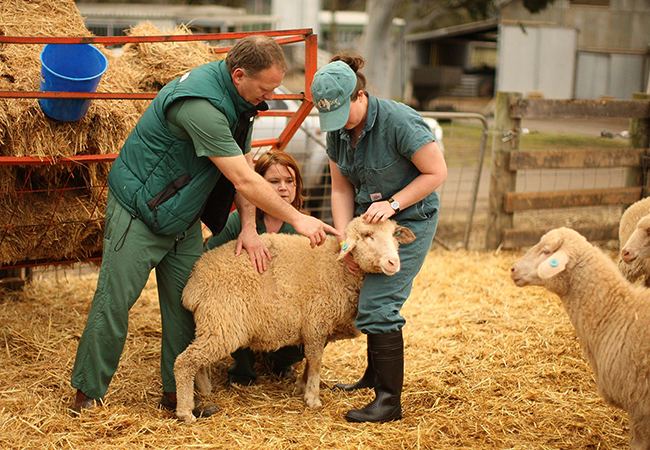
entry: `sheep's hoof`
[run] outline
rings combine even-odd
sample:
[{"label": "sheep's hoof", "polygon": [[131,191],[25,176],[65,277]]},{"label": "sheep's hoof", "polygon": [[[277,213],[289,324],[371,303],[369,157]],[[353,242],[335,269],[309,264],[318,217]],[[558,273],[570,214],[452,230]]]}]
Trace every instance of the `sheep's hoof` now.
[{"label": "sheep's hoof", "polygon": [[306,402],[308,407],[314,409],[322,407],[322,403],[318,397],[313,398],[307,397],[305,397]]},{"label": "sheep's hoof", "polygon": [[176,414],[179,420],[189,423],[196,421],[196,417],[193,414],[191,410],[182,411],[177,409]]}]

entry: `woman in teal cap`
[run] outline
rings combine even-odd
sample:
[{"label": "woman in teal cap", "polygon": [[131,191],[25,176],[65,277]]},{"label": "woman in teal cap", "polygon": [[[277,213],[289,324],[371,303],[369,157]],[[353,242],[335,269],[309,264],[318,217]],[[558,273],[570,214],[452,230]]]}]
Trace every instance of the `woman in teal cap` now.
[{"label": "woman in teal cap", "polygon": [[[298,164],[291,155],[283,151],[272,150],[261,155],[255,164],[254,169],[259,174],[270,184],[280,197],[299,211],[302,211],[304,197],[302,193],[303,182]],[[250,385],[258,378],[254,366],[256,359],[255,353],[250,348],[240,348],[233,353],[234,363],[227,371],[229,384]],[[283,378],[291,376],[293,364],[301,361],[304,357],[304,352],[301,346],[287,346],[273,352],[264,353],[265,360],[271,365],[273,373]],[[229,216],[224,229],[217,235],[212,237],[206,242],[205,251],[212,249],[238,238],[242,230],[241,220],[238,211],[232,211]],[[256,229],[258,234],[267,233],[275,233],[298,234],[292,225],[257,208],[256,213]]]},{"label": "woman in teal cap", "polygon": [[[350,410],[346,415],[347,420],[353,422],[384,422],[402,418],[401,398],[404,364],[402,329],[405,322],[399,311],[411,292],[413,280],[418,273],[432,244],[438,221],[439,199],[436,190],[446,179],[447,169],[443,156],[430,129],[418,113],[402,103],[375,98],[367,93],[365,76],[358,71],[364,64],[364,58],[341,53],[315,74],[311,89],[313,100],[319,112],[321,130],[327,133],[327,147],[332,179],[332,212],[335,228],[343,231],[353,217],[361,214],[368,223],[382,222],[390,218],[414,231],[417,240],[400,247],[401,271],[390,277],[383,274],[367,274],[361,292],[355,326],[368,337],[368,367],[360,380],[353,384],[337,384],[337,388],[348,391],[374,387],[376,398],[363,408]],[[359,268],[348,254],[345,261],[349,270],[354,273]]]}]

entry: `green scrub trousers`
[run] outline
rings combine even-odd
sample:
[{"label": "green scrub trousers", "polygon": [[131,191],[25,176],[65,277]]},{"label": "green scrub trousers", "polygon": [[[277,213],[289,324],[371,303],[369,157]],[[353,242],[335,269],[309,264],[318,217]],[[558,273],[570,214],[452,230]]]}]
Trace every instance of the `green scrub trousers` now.
[{"label": "green scrub trousers", "polygon": [[103,257],[96,290],[85,328],[79,344],[72,374],[71,385],[93,399],[102,399],[115,372],[127,337],[129,311],[140,295],[152,271],[155,267],[162,323],[161,375],[164,392],[175,392],[176,388],[173,370],[175,359],[193,341],[195,326],[192,314],[181,305],[181,294],[194,264],[202,252],[202,238],[199,220],[180,237],[155,235],[144,223],[131,215],[115,198],[109,190],[107,202]]}]

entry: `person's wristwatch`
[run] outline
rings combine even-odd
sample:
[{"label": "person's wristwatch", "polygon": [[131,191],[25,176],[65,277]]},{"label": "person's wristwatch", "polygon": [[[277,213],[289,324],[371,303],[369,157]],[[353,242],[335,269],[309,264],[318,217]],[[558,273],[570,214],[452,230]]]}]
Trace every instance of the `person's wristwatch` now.
[{"label": "person's wristwatch", "polygon": [[400,207],[399,202],[398,202],[391,197],[387,200],[392,209],[394,210],[395,214],[399,213],[400,209]]}]

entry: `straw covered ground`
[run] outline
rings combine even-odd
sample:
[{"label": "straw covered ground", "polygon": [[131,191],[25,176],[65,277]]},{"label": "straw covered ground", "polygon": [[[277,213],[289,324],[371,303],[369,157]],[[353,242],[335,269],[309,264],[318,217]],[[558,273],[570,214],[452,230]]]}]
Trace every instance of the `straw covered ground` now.
[{"label": "straw covered ground", "polygon": [[212,368],[214,391],[208,399],[222,407],[220,414],[188,425],[155,408],[160,396],[159,359],[160,323],[153,277],[131,313],[130,332],[120,366],[107,394],[105,407],[74,419],[67,410],[74,396],[69,380],[78,341],[89,309],[97,275],[75,276],[49,272],[25,287],[24,293],[0,295],[0,449],[175,449],[200,448],[221,449],[399,449],[627,449],[628,427],[626,413],[605,405],[597,393],[592,374],[559,299],[541,288],[516,288],[508,276],[509,267],[521,253],[487,253],[435,250],[430,253],[405,307],[406,374],[403,398],[404,420],[386,424],[348,424],[342,417],[347,410],[371,400],[371,393],[343,393],[330,389],[337,382],[354,380],[365,367],[365,339],[333,343],[326,347],[321,387],[322,409],[310,410],[294,392],[292,381],[281,381],[262,370],[257,385],[245,388],[225,388],[226,359]]}]

